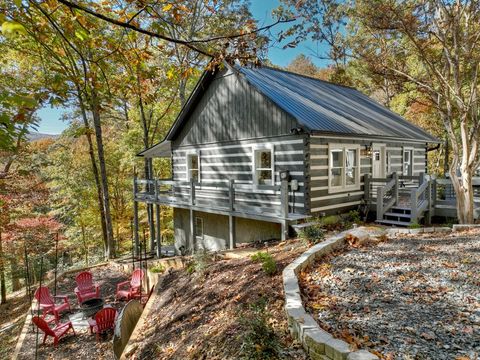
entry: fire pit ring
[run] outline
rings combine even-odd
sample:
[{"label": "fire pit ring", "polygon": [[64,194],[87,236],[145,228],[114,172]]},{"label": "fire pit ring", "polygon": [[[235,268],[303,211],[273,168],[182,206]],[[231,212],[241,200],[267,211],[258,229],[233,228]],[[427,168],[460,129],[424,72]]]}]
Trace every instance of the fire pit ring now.
[{"label": "fire pit ring", "polygon": [[88,318],[93,317],[97,312],[103,308],[104,303],[103,299],[97,298],[93,298],[82,302],[81,306],[81,310],[85,319]]}]

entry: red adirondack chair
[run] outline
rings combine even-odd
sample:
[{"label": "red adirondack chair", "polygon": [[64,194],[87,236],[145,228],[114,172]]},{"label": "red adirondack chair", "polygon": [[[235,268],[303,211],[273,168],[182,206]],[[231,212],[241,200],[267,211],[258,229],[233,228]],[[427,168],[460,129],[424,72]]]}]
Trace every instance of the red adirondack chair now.
[{"label": "red adirondack chair", "polygon": [[57,346],[59,339],[64,335],[71,329],[76,336],[75,331],[71,322],[70,321],[66,323],[61,324],[57,324],[54,328],[50,328],[47,322],[42,318],[38,316],[33,316],[32,321],[44,334],[43,344],[45,344],[47,337],[50,336],[54,338],[54,346]]},{"label": "red adirondack chair", "polygon": [[[43,318],[44,320],[48,314],[53,314],[55,322],[58,323],[59,321],[59,313],[65,310],[70,310],[70,306],[68,298],[66,295],[60,295],[52,296],[50,293],[48,288],[41,286],[36,291],[34,295],[36,299],[40,304],[40,309],[42,310]],[[64,301],[58,304],[54,301],[57,299],[61,299]]]},{"label": "red adirondack chair", "polygon": [[100,339],[100,334],[105,332],[114,328],[115,322],[117,315],[117,310],[112,307],[105,307],[96,313],[95,318],[88,321],[90,328],[90,333],[96,332],[96,340],[99,341]]},{"label": "red adirondack chair", "polygon": [[[140,296],[141,292],[140,285],[141,287],[141,282],[144,277],[144,271],[140,269],[137,269],[133,272],[131,280],[125,281],[118,284],[117,285],[116,298],[119,299],[125,298],[129,300]],[[126,287],[124,286],[128,285],[128,289],[122,289],[122,287]]]},{"label": "red adirondack chair", "polygon": [[78,303],[81,304],[85,301],[89,299],[96,298],[100,298],[100,289],[98,284],[93,284],[93,276],[89,271],[85,271],[79,273],[75,278],[77,286],[74,291],[77,297]]}]

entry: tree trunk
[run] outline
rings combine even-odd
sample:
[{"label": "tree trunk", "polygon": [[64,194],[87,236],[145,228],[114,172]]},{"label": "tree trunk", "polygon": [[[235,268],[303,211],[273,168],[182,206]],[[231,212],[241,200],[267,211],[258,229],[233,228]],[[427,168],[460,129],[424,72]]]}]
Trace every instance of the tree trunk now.
[{"label": "tree trunk", "polygon": [[90,98],[92,107],[91,109],[93,117],[97,146],[97,153],[99,162],[103,201],[107,239],[107,250],[105,256],[109,259],[115,258],[114,238],[111,214],[110,209],[110,203],[108,182],[105,158],[103,143],[102,126],[101,128],[100,112],[97,94],[95,90],[95,84],[93,83],[91,87],[91,98]]},{"label": "tree trunk", "polygon": [[460,175],[459,177],[454,169],[450,167],[450,175],[455,192],[456,199],[457,213],[459,223],[464,224],[474,224],[474,209],[472,176],[472,172],[468,169],[461,169]]},{"label": "tree trunk", "polygon": [[179,88],[179,96],[181,104],[181,106],[184,106],[187,100],[186,92],[187,80],[182,78],[180,81]]},{"label": "tree trunk", "polygon": [[85,250],[85,263],[88,268],[88,245],[86,239],[86,234],[85,227],[82,223],[81,226],[82,239]]},{"label": "tree trunk", "polygon": [[446,176],[449,172],[449,141],[448,136],[445,141],[444,150],[445,150],[444,157],[444,176]]},{"label": "tree trunk", "polygon": [[12,286],[12,290],[13,292],[17,291],[21,289],[20,278],[18,272],[18,266],[15,257],[10,260],[11,278]]},{"label": "tree trunk", "polygon": [[[143,130],[143,139],[145,150],[150,146],[149,140],[150,130],[150,125],[145,113],[143,99],[141,91],[139,74],[137,74],[138,98],[139,107]],[[155,231],[153,223],[153,204],[147,203],[147,219],[149,227],[150,239],[150,251],[153,255],[154,252],[155,240]],[[144,167],[145,179],[153,179],[152,161],[150,158],[144,158]],[[147,191],[153,191],[153,189],[149,183],[147,186]]]},{"label": "tree trunk", "polygon": [[94,152],[94,148],[91,134],[91,130],[86,112],[86,110],[81,93],[79,88],[77,86],[77,95],[79,102],[80,108],[85,129],[85,135],[87,139],[88,145],[88,149],[96,186],[97,192],[97,197],[100,215],[101,219],[102,235],[105,250],[108,246],[108,240],[106,223],[105,219],[105,215],[101,184],[97,165]]},{"label": "tree trunk", "polygon": [[0,304],[5,304],[7,300],[6,295],[6,285],[5,274],[4,259],[3,252],[2,235],[1,228],[0,231]]}]

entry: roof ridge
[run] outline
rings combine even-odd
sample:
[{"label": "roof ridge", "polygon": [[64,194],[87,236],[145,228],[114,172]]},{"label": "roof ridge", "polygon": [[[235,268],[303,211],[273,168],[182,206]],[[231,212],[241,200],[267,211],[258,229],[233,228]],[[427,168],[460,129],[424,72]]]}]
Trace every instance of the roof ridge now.
[{"label": "roof ridge", "polygon": [[344,85],[321,79],[315,77],[297,73],[281,68],[276,68],[271,66],[265,65],[260,65],[259,68],[266,68],[272,70],[281,72],[309,79],[328,84],[329,85],[337,86],[346,88],[351,89],[356,91],[360,91],[358,89],[352,86]]}]

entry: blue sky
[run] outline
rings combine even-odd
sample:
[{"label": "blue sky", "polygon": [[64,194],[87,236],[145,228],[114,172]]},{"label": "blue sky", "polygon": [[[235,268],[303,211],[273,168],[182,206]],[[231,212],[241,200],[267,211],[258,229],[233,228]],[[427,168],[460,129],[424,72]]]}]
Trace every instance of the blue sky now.
[{"label": "blue sky", "polygon": [[[308,41],[295,48],[282,49],[278,44],[273,46],[269,49],[268,56],[271,61],[276,65],[285,66],[289,64],[297,55],[303,53],[310,56],[313,62],[319,66],[326,66],[326,62],[315,58],[311,50],[317,48],[313,43]],[[69,109],[56,108],[52,108],[48,106],[40,110],[38,114],[41,120],[38,131],[42,133],[53,134],[59,134],[69,125],[61,120],[63,113]],[[254,18],[258,20],[259,27],[270,24],[274,21],[271,17],[271,10],[279,6],[279,0],[251,0],[251,4],[250,8]],[[270,30],[274,36],[283,28],[287,28],[291,24],[281,24]]]}]

